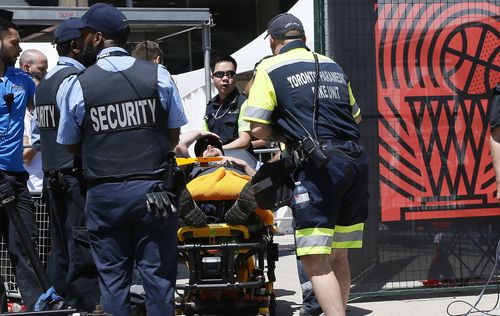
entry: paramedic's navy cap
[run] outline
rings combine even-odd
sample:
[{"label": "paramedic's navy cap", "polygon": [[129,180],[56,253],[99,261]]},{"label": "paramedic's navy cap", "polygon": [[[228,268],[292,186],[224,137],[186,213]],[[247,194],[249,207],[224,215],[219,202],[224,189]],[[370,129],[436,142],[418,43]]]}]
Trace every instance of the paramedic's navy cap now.
[{"label": "paramedic's navy cap", "polygon": [[12,22],[13,14],[13,12],[8,10],[0,9],[0,19],[7,22]]},{"label": "paramedic's navy cap", "polygon": [[213,147],[220,149],[223,154],[224,154],[221,141],[215,136],[211,135],[206,135],[197,140],[196,144],[195,145],[194,150],[196,157],[202,157],[203,153],[206,149],[209,144]]},{"label": "paramedic's navy cap", "polygon": [[84,15],[80,18],[80,22],[79,29],[87,28],[87,27],[99,32],[112,36],[120,35],[121,31],[125,29],[129,26],[128,22],[126,18],[122,12],[111,5],[104,3],[96,3],[90,7]]},{"label": "paramedic's navy cap", "polygon": [[55,39],[55,43],[62,43],[71,41],[80,38],[82,34],[79,29],[80,19],[73,17],[66,20],[59,24],[54,32]]},{"label": "paramedic's navy cap", "polygon": [[[265,37],[270,36],[275,39],[290,39],[301,38],[304,34],[304,30],[303,26],[301,22],[298,18],[291,14],[287,13],[283,13],[276,16],[269,22],[268,27],[268,33]],[[290,31],[299,31],[299,34],[286,36],[285,34]]]}]

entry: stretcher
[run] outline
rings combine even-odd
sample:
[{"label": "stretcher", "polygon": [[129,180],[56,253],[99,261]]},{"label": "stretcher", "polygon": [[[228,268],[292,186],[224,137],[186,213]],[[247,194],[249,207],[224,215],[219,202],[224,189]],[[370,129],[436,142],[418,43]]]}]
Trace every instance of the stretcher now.
[{"label": "stretcher", "polygon": [[270,316],[275,315],[275,297],[273,288],[275,263],[278,259],[277,244],[273,243],[273,236],[274,228],[268,226],[258,234],[251,234],[248,228],[242,225],[229,225],[225,223],[218,223],[200,227],[187,226],[179,228],[178,233],[179,244],[178,251],[189,269],[189,279],[183,283],[178,282],[176,289],[179,298],[176,303],[176,315],[202,315],[206,313],[252,315]]},{"label": "stretcher", "polygon": [[[178,281],[176,287],[177,296],[176,303],[176,315],[187,315],[219,314],[228,315],[253,315],[268,316],[275,315],[275,297],[273,285],[275,280],[275,263],[278,259],[278,246],[273,242],[274,228],[272,212],[265,210],[256,209],[243,225],[230,225],[226,223],[214,222],[202,227],[186,226],[180,227],[177,234],[178,238],[178,254],[186,265],[188,272],[188,277],[186,281]],[[220,201],[226,197],[232,196],[231,190],[225,190],[225,193],[217,192],[216,203],[231,205],[234,201]],[[199,194],[190,190],[193,197],[197,203],[214,202],[212,198],[204,194]],[[222,176],[223,172],[213,174],[218,179],[215,183],[207,182],[211,188],[217,187],[228,179]],[[234,177],[239,183],[232,186],[238,193],[249,178]],[[202,198],[198,201],[195,197]],[[225,173],[226,177],[231,174]]]}]

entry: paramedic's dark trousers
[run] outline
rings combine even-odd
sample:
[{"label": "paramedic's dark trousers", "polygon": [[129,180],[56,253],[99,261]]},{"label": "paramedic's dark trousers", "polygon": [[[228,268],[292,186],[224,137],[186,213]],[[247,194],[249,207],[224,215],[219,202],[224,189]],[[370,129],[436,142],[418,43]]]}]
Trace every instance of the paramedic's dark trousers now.
[{"label": "paramedic's dark trousers", "polygon": [[[22,298],[28,310],[32,310],[36,301],[43,291],[40,285],[13,225],[10,221],[4,209],[0,207],[0,233],[4,239],[7,245],[10,259],[14,270]],[[14,190],[16,200],[17,210],[23,222],[23,225],[34,242],[36,242],[37,232],[37,228],[34,215],[34,207],[32,199],[26,184],[29,177],[28,172],[12,172],[2,171]]]},{"label": "paramedic's dark trousers", "polygon": [[48,265],[49,277],[58,294],[64,297],[64,303],[80,311],[93,311],[100,300],[100,294],[98,289],[97,272],[90,253],[90,247],[85,224],[84,211],[85,199],[76,176],[70,175],[62,175],[64,184],[54,181],[54,177],[48,176],[44,177],[44,184],[47,188],[48,198],[48,204],[50,208],[52,242]]},{"label": "paramedic's dark trousers", "polygon": [[108,183],[97,185],[89,189],[87,194],[86,213],[87,227],[90,235],[92,255],[97,266],[99,277],[99,285],[101,290],[103,311],[116,315],[125,316],[130,315],[130,294],[129,290],[132,280],[134,261],[140,274],[146,295],[146,306],[148,315],[174,315],[174,306],[173,302],[175,283],[177,271],[177,216],[164,220],[157,220],[152,214],[147,212],[144,194],[149,192],[152,186],[159,181],[145,181],[141,180],[116,183]]}]

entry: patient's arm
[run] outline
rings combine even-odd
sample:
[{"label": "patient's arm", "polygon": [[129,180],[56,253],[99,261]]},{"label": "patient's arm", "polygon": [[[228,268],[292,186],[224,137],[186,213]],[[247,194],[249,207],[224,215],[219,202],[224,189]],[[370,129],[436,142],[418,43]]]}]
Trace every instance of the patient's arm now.
[{"label": "patient's arm", "polygon": [[223,157],[224,159],[216,163],[224,165],[225,164],[230,164],[236,165],[244,169],[244,170],[247,175],[251,176],[255,175],[256,171],[251,167],[243,160],[237,158],[225,156]]},{"label": "patient's arm", "polygon": [[179,141],[175,149],[175,153],[183,157],[188,157],[188,150],[189,146],[200,138],[205,136],[207,135],[211,135],[216,137],[218,138],[220,137],[216,134],[211,132],[205,131],[196,130],[192,130],[192,131],[183,132],[179,137]]}]

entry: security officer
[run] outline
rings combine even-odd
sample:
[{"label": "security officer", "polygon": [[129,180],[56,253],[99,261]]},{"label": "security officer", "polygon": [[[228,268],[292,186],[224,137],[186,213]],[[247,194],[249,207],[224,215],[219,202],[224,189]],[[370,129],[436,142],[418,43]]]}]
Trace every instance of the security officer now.
[{"label": "security officer", "polygon": [[498,83],[495,88],[492,89],[492,96],[490,116],[490,147],[491,155],[496,177],[496,198],[500,200],[500,83]]},{"label": "security officer", "polygon": [[[19,47],[20,39],[16,25],[12,23],[12,12],[0,9],[0,96],[0,145],[0,170],[14,190],[17,211],[29,236],[35,241],[37,236],[37,229],[34,214],[34,205],[27,187],[28,174],[23,167],[23,142],[24,118],[27,105],[31,103],[35,92],[35,83],[25,72],[13,67],[22,49]],[[28,310],[32,310],[37,299],[43,291],[27,256],[22,243],[12,223],[4,209],[0,207],[0,234],[6,242],[10,259],[12,263],[22,298]]]},{"label": "security officer", "polygon": [[[134,262],[139,270],[146,295],[146,307],[149,315],[174,315],[173,302],[177,268],[177,215],[162,187],[171,183],[163,181],[167,155],[178,142],[180,127],[187,123],[179,95],[167,70],[151,62],[131,57],[124,48],[130,30],[126,17],[110,4],[96,3],[81,17],[80,29],[83,34],[83,60],[95,63],[77,76],[69,77],[66,97],[61,107],[61,115],[57,142],[68,146],[71,150],[82,153],[83,171],[87,183],[86,222],[90,237],[92,255],[97,267],[102,298],[101,303],[105,313],[123,316],[130,315],[130,288]],[[150,198],[154,194],[160,194],[161,198],[151,203]]]},{"label": "security officer", "polygon": [[35,114],[36,120],[33,125],[33,142],[36,146],[38,136],[41,146],[44,181],[47,191],[51,222],[51,250],[48,262],[49,277],[59,295],[63,296],[67,305],[82,311],[93,311],[100,298],[97,281],[97,271],[91,258],[88,236],[85,226],[84,210],[85,200],[85,193],[82,189],[83,185],[80,157],[76,157],[68,151],[66,147],[56,142],[58,125],[60,114],[59,107],[64,97],[62,85],[67,83],[66,79],[71,75],[78,73],[86,68],[78,61],[80,57],[82,34],[79,30],[78,18],[71,18],[60,23],[54,33],[56,46],[59,56],[57,64],[46,76],[38,86],[35,96]]},{"label": "security officer", "polygon": [[292,208],[295,221],[296,250],[312,283],[315,294],[326,315],[344,315],[350,284],[350,275],[346,249],[362,247],[362,231],[367,216],[368,180],[368,159],[362,147],[358,142],[360,135],[356,120],[360,120],[359,109],[353,112],[356,105],[348,80],[340,66],[328,57],[313,54],[305,45],[305,35],[301,20],[286,12],[273,18],[268,25],[270,47],[276,56],[263,60],[257,69],[254,83],[251,89],[244,119],[251,121],[252,134],[261,139],[285,141],[296,159],[297,171],[294,175],[309,192],[310,204],[305,198],[301,210],[297,206]]},{"label": "security officer", "polygon": [[247,99],[245,95],[240,92],[236,86],[237,81],[236,76],[237,63],[231,56],[225,55],[214,57],[211,63],[212,79],[215,86],[219,93],[208,102],[204,119],[203,129],[216,134],[220,137],[224,149],[248,149],[251,143],[250,127],[248,123],[242,120],[241,110],[242,106]]}]

